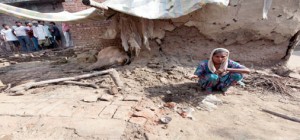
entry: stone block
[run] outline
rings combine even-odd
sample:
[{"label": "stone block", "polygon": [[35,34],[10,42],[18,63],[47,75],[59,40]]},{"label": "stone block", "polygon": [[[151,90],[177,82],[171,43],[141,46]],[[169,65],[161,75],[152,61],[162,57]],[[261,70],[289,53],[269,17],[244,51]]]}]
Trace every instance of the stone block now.
[{"label": "stone block", "polygon": [[130,106],[120,106],[115,113],[113,117],[115,119],[116,119],[127,120],[125,121],[129,120],[130,117],[132,113],[131,108]]},{"label": "stone block", "polygon": [[87,104],[79,106],[76,106],[75,111],[72,116],[72,117],[77,118],[99,118],[99,114],[103,111],[106,106],[109,106],[110,103],[108,102],[95,102],[93,103]]},{"label": "stone block", "polygon": [[51,111],[47,113],[47,116],[56,117],[71,117],[76,110],[76,108],[70,103],[64,103],[62,104],[61,104],[52,109]]},{"label": "stone block", "polygon": [[103,94],[100,98],[100,100],[105,101],[112,101],[114,97],[114,96],[107,94]]},{"label": "stone block", "polygon": [[85,137],[89,139],[116,140],[122,139],[121,138],[122,136],[126,127],[126,122],[122,120],[112,119],[79,119],[77,120],[72,120],[73,125],[72,123],[71,127],[73,127],[78,135]]},{"label": "stone block", "polygon": [[147,119],[142,117],[133,117],[131,118],[130,118],[129,122],[132,123],[140,125],[144,125],[147,121]]},{"label": "stone block", "polygon": [[100,118],[104,118],[107,119],[112,118],[116,111],[118,107],[117,105],[109,105],[104,108],[104,109],[99,115]]},{"label": "stone block", "polygon": [[51,102],[42,100],[42,101],[34,103],[32,103],[20,108],[21,109],[17,110],[16,114],[20,115],[31,116],[38,116],[38,112],[49,105],[49,103],[53,102],[52,100]]},{"label": "stone block", "polygon": [[64,103],[65,102],[67,101],[64,100],[59,100],[53,103],[50,103],[46,106],[37,112],[37,115],[47,116],[47,113],[51,111],[56,107]]},{"label": "stone block", "polygon": [[106,106],[102,106],[98,105],[99,106],[87,106],[86,109],[81,113],[83,113],[85,118],[99,118],[99,115],[103,110]]}]

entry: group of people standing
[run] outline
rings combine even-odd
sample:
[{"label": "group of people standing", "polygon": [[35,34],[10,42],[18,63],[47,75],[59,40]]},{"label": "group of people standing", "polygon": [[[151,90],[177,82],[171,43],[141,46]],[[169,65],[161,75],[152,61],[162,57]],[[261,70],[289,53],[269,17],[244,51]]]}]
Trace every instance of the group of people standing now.
[{"label": "group of people standing", "polygon": [[[1,40],[2,40],[4,44],[4,49],[8,45],[11,51],[14,52],[29,52],[38,51],[42,49],[51,48],[62,47],[62,41],[61,32],[58,27],[57,27],[55,22],[51,22],[50,21],[49,26],[47,24],[46,26],[44,21],[39,21],[25,22],[25,27],[20,21],[16,21],[15,24],[17,25],[10,27],[9,25],[5,24],[2,25],[3,29],[1,31]],[[68,24],[66,23],[62,23],[62,27],[63,33],[65,37],[66,42],[65,46],[68,47],[72,47],[73,45],[70,32],[70,28]]]}]

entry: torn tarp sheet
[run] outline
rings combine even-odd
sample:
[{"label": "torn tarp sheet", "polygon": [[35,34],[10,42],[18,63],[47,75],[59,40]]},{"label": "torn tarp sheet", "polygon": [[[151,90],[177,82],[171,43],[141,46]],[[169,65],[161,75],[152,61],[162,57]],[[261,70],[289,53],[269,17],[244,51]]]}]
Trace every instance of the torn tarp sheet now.
[{"label": "torn tarp sheet", "polygon": [[269,17],[267,17],[269,9],[270,9],[272,2],[272,0],[264,0],[263,14],[263,19],[267,19]]},{"label": "torn tarp sheet", "polygon": [[194,11],[199,9],[203,6],[208,3],[213,3],[220,4],[226,6],[228,6],[229,2],[229,0],[107,0],[101,4],[111,9],[124,13],[131,15],[148,19],[168,19],[177,18],[188,14]]},{"label": "torn tarp sheet", "polygon": [[[104,10],[103,7],[109,8],[119,12],[131,15],[148,19],[167,19],[176,18],[181,16],[186,15],[200,8],[204,5],[208,3],[215,3],[227,6],[229,4],[229,0],[107,0],[99,5],[104,7],[94,6],[100,9],[92,8],[74,13],[70,13],[65,11],[58,13],[42,13],[34,11],[16,7],[5,4],[0,3],[0,13],[1,13],[21,18],[40,20],[47,21],[76,22],[82,22],[94,20],[99,20],[104,19],[102,10]],[[95,2],[97,6],[97,2]]]},{"label": "torn tarp sheet", "polygon": [[36,11],[28,10],[23,8],[19,8],[14,6],[12,6],[5,4],[0,3],[0,13],[3,14],[14,16],[19,18],[28,19],[32,19],[45,21],[64,22],[81,22],[90,21],[99,20],[103,19],[102,10],[101,10],[94,8],[89,8],[89,9],[74,13],[70,13],[66,11],[61,12],[57,13],[41,13]]}]

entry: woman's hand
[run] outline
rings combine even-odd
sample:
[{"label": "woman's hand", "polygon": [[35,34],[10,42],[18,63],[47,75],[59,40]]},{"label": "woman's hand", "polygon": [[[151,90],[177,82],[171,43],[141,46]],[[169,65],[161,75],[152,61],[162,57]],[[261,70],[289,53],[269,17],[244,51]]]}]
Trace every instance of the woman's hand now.
[{"label": "woman's hand", "polygon": [[216,72],[214,73],[219,75],[227,71],[224,69],[219,69],[215,71]]},{"label": "woman's hand", "polygon": [[188,78],[193,79],[200,78],[196,75],[192,75]]}]

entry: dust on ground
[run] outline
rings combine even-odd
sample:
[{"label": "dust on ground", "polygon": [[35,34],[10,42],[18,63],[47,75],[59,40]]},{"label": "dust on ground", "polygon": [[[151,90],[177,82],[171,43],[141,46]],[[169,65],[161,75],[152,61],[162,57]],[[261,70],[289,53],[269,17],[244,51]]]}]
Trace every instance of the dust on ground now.
[{"label": "dust on ground", "polygon": [[[290,116],[300,117],[300,94],[299,89],[293,87],[290,93],[293,97],[261,90],[246,84],[246,88],[237,86],[230,89],[232,93],[228,96],[224,96],[220,94],[215,95],[224,102],[215,109],[211,111],[207,111],[198,109],[199,104],[206,96],[202,90],[197,86],[196,81],[191,80],[187,77],[193,73],[197,61],[182,61],[178,58],[170,56],[159,55],[148,59],[140,59],[127,66],[116,68],[125,84],[125,87],[115,95],[108,94],[113,86],[113,81],[107,76],[102,76],[81,80],[81,82],[91,82],[100,81],[100,89],[95,89],[75,85],[57,84],[34,88],[25,92],[23,96],[15,96],[13,101],[7,101],[12,103],[20,101],[27,103],[38,101],[43,105],[43,97],[50,97],[49,104],[44,104],[47,106],[53,106],[54,110],[38,116],[33,113],[28,115],[13,115],[1,114],[0,117],[6,121],[0,121],[0,128],[5,131],[0,132],[0,139],[21,139],[25,137],[32,139],[101,139],[97,132],[88,132],[89,129],[97,130],[97,126],[106,125],[113,127],[111,128],[124,126],[124,130],[119,130],[122,135],[121,139],[196,139],[296,139],[300,139],[299,132],[300,130],[299,123],[294,122],[271,115],[261,111],[262,109],[266,109]],[[5,84],[11,84],[13,86],[32,81],[39,81],[57,78],[74,76],[86,73],[82,71],[86,64],[77,64],[73,53],[70,49],[63,51],[44,51],[34,54],[19,55],[10,57],[1,58],[0,79]],[[96,110],[101,107],[108,104],[107,100],[116,100],[120,98],[130,97],[139,102],[135,104],[118,105],[118,107],[129,108],[130,112],[122,115],[129,115],[127,119],[114,121],[110,118],[103,119],[95,117],[90,120],[82,121],[87,125],[74,125],[70,123],[79,122],[85,115],[73,118],[73,115],[93,113],[92,107]],[[55,100],[63,99],[67,104],[70,110],[62,111],[67,114],[71,110],[77,110],[69,115],[49,120],[49,116],[55,114]],[[185,118],[180,113],[181,108],[192,108],[196,111],[192,112],[193,119]],[[82,101],[86,97],[91,97],[102,94],[101,99],[97,99],[88,104]],[[164,116],[168,116],[172,118],[170,124],[163,124],[158,120]],[[177,109],[165,107],[165,103],[175,102]],[[8,94],[4,92],[0,96],[3,100],[7,99],[11,100]],[[295,81],[291,84],[299,85],[299,81],[286,77],[290,81]],[[135,112],[141,112],[146,110],[145,114],[141,115]],[[94,124],[90,121],[99,121],[99,124]],[[113,101],[110,106],[114,105],[118,101]],[[61,125],[67,122],[71,126]],[[110,135],[107,139],[114,138]],[[140,97],[138,100],[132,97]],[[121,125],[119,126],[110,126],[111,125]],[[101,110],[103,112],[107,107]]]}]

